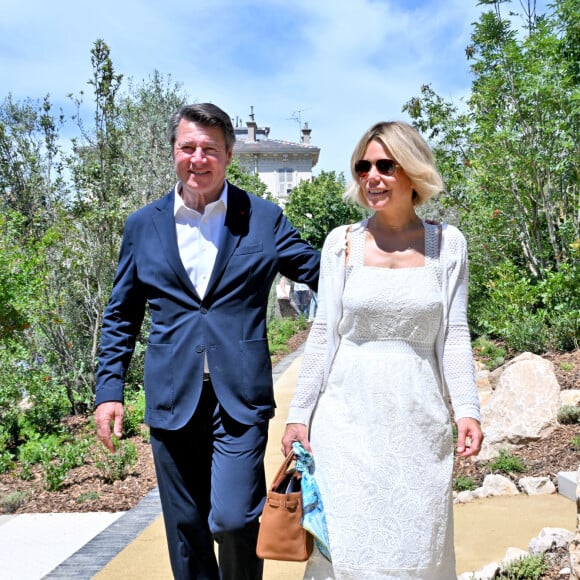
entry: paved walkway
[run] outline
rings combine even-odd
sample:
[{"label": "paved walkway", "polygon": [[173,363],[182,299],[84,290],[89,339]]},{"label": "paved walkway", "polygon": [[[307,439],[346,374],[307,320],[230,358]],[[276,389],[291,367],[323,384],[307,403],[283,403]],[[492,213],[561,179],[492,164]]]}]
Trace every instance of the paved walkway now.
[{"label": "paved walkway", "polygon": [[[0,580],[61,580],[73,578],[77,580],[171,580],[171,575],[158,494],[155,488],[133,509],[123,514],[30,514],[0,517]],[[483,500],[455,507],[455,532],[458,573],[476,570],[492,561],[502,559],[508,546],[527,549],[528,542],[544,527],[562,527],[573,530],[576,524],[576,503],[560,495],[528,497],[523,496]],[[271,480],[281,461],[280,442],[288,405],[292,395],[301,357],[302,348],[279,363],[274,370],[275,390],[278,407],[275,419],[271,423],[266,459],[267,479]],[[304,564],[266,561],[264,580],[293,580],[302,578]]]}]

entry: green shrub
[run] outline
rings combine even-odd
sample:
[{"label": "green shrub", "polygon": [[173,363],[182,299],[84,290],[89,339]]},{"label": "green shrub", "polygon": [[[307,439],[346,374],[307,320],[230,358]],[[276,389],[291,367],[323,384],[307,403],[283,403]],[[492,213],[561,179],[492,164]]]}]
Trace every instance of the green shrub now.
[{"label": "green shrub", "polygon": [[572,405],[562,405],[557,414],[557,419],[559,423],[564,424],[575,424],[580,423],[580,407]]},{"label": "green shrub", "polygon": [[113,441],[116,448],[116,452],[112,453],[105,449],[100,449],[95,458],[95,464],[106,482],[109,483],[120,480],[124,480],[131,472],[137,461],[137,452],[134,443],[127,441],[120,441],[113,436]]},{"label": "green shrub", "polygon": [[505,348],[499,346],[484,335],[476,339],[472,344],[474,352],[482,361],[489,370],[492,370],[500,366],[505,363],[506,352]]},{"label": "green shrub", "polygon": [[308,322],[305,317],[300,316],[295,319],[284,317],[272,318],[268,323],[268,339],[271,354],[278,353],[284,353],[288,352],[287,342],[296,333],[307,328]]},{"label": "green shrub", "polygon": [[99,499],[100,495],[98,492],[94,491],[88,491],[90,492],[83,493],[79,495],[76,499],[77,503],[83,503],[96,500]]},{"label": "green shrub", "polygon": [[88,451],[93,441],[89,439],[71,440],[69,435],[36,435],[18,448],[18,458],[20,465],[20,478],[26,480],[32,477],[31,467],[36,464],[41,464],[43,471],[46,488],[51,492],[60,489],[70,469],[83,465]]},{"label": "green shrub", "polygon": [[21,422],[21,429],[40,434],[62,433],[61,419],[69,412],[70,408],[64,387],[39,370],[29,372],[27,388],[29,407],[24,410],[24,416]]},{"label": "green shrub", "polygon": [[11,452],[7,451],[0,451],[0,474],[6,473],[12,469],[14,465],[14,456]]},{"label": "green shrub", "polygon": [[560,263],[557,268],[553,268],[546,271],[543,278],[538,284],[538,292],[541,297],[546,312],[547,330],[551,347],[557,350],[567,351],[579,348],[578,338],[580,334],[580,261],[579,250],[571,246],[572,254],[568,262]]},{"label": "green shrub", "polygon": [[548,567],[548,563],[544,554],[534,555],[525,556],[514,561],[507,565],[500,573],[497,577],[509,580],[539,580]]},{"label": "green shrub", "polygon": [[499,472],[507,474],[512,473],[523,473],[528,469],[520,458],[503,449],[499,451],[499,456],[489,464],[489,469],[494,473]]},{"label": "green shrub", "polygon": [[43,462],[44,478],[45,484],[48,491],[56,491],[61,488],[70,470],[74,468],[84,465],[87,453],[92,444],[91,440],[86,439],[78,441],[68,441],[57,450],[56,459]]},{"label": "green shrub", "polygon": [[470,319],[474,328],[479,329],[481,334],[501,338],[508,348],[519,352],[526,351],[537,353],[545,352],[547,343],[545,324],[545,314],[542,310],[542,301],[536,287],[522,268],[506,260],[505,262],[497,266],[490,271],[482,289],[485,295],[476,302],[478,309],[477,314],[470,308]]},{"label": "green shrub", "polygon": [[13,513],[17,511],[27,500],[28,495],[23,492],[17,490],[10,493],[0,498],[0,510],[4,513]]},{"label": "green shrub", "polygon": [[477,486],[475,480],[471,477],[465,476],[461,474],[454,479],[453,484],[453,489],[458,492],[465,491],[470,491],[475,490]]},{"label": "green shrub", "polygon": [[575,253],[557,266],[543,270],[538,278],[532,277],[522,266],[507,260],[488,271],[474,268],[471,285],[472,297],[469,309],[469,319],[471,327],[476,333],[501,339],[509,349],[518,352],[529,351],[539,354],[549,349],[567,351],[579,348],[580,324],[580,261]]},{"label": "green shrub", "polygon": [[125,437],[132,437],[141,434],[141,431],[144,420],[145,410],[145,397],[144,390],[141,388],[131,392],[126,399],[124,408],[123,427],[123,433]]},{"label": "green shrub", "polygon": [[58,451],[64,442],[64,437],[57,435],[46,435],[32,434],[31,438],[26,442],[19,446],[18,451],[18,460],[21,464],[28,465],[33,465],[49,461],[58,456]]}]

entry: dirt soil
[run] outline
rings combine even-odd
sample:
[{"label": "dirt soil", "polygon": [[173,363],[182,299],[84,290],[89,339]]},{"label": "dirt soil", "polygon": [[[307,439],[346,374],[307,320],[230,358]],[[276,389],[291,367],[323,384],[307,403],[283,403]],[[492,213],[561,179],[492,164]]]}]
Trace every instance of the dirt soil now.
[{"label": "dirt soil", "polygon": [[[70,471],[60,491],[50,492],[45,489],[41,468],[32,469],[32,479],[22,480],[19,467],[8,473],[0,475],[0,510],[17,513],[84,512],[104,511],[111,512],[126,511],[132,508],[150,491],[157,486],[151,450],[143,426],[143,435],[130,438],[137,448],[138,460],[136,466],[126,479],[112,483],[105,482],[93,459],[81,467]],[[580,437],[580,425],[558,425],[550,435],[541,440],[530,443],[515,453],[528,468],[524,474],[516,473],[508,475],[515,481],[524,476],[549,476],[556,485],[558,471],[576,471],[580,464],[580,451],[570,443]],[[556,375],[562,389],[580,388],[580,349],[574,352],[561,354],[551,353],[543,356],[553,362]],[[479,486],[490,469],[487,462],[476,462],[458,458],[455,463],[454,476],[461,475],[472,477]],[[66,419],[67,426],[72,428],[79,437],[91,435],[94,431],[92,417],[78,416]],[[305,341],[308,331],[304,330],[290,340],[288,347],[291,353]],[[7,508],[5,498],[14,492],[21,492],[23,499],[21,505]],[[557,578],[564,556],[556,554],[558,562],[542,578]],[[288,353],[273,357],[274,365]],[[99,452],[102,446],[95,442],[92,452]]]}]

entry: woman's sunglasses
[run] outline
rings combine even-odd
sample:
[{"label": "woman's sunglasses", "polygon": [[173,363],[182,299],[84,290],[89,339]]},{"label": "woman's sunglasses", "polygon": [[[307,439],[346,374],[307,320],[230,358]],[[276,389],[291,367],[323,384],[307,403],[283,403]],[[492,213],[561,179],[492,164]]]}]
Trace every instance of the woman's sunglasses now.
[{"label": "woman's sunglasses", "polygon": [[367,160],[360,160],[355,163],[354,167],[356,174],[360,177],[364,176],[370,172],[372,165],[375,165],[379,173],[384,175],[391,176],[395,174],[396,170],[399,165],[393,159],[380,159],[373,163]]}]

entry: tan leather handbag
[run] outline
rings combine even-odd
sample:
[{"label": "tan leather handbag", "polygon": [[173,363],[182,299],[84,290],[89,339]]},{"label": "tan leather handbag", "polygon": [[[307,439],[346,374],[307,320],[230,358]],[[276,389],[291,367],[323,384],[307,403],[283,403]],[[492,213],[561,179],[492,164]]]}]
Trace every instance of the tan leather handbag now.
[{"label": "tan leather handbag", "polygon": [[313,536],[302,527],[302,497],[300,475],[291,466],[294,454],[291,450],[283,462],[267,494],[266,500],[262,514],[256,552],[259,558],[286,561],[307,561],[313,551]]}]

